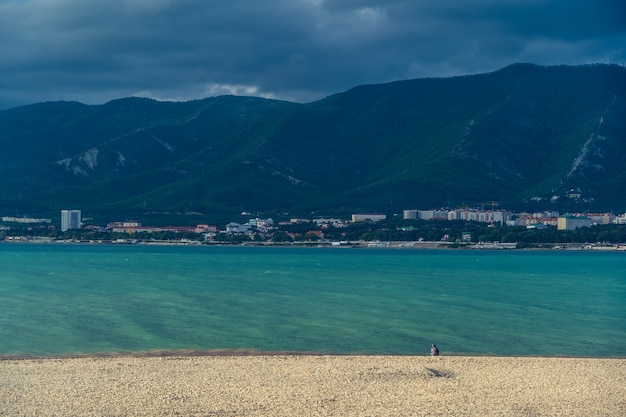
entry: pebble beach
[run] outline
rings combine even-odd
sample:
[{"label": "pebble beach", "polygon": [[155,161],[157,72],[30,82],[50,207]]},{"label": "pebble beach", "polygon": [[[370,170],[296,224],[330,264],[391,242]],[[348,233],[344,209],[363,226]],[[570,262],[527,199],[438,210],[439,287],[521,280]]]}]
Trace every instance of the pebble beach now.
[{"label": "pebble beach", "polygon": [[67,358],[8,358],[0,360],[0,416],[152,416],[492,416],[626,416],[626,359],[440,356],[252,355],[248,354],[174,355],[85,357]]}]

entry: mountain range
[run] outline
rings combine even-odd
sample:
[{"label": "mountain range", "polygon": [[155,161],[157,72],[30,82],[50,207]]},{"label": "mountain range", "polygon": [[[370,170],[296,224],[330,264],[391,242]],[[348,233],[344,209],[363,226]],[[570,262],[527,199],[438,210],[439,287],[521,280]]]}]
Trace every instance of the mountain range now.
[{"label": "mountain range", "polygon": [[106,220],[191,213],[219,222],[244,212],[263,214],[338,215],[359,212],[400,213],[404,209],[485,205],[513,209],[550,209],[585,211],[625,211],[626,203],[626,70],[619,65],[549,66],[514,64],[492,73],[445,78],[427,78],[356,87],[315,102],[303,104],[254,97],[222,96],[186,102],[163,102],[142,98],[122,98],[98,106],[66,101],[40,103],[0,111],[0,212],[10,215],[56,215],[61,208],[80,209],[87,215]]}]

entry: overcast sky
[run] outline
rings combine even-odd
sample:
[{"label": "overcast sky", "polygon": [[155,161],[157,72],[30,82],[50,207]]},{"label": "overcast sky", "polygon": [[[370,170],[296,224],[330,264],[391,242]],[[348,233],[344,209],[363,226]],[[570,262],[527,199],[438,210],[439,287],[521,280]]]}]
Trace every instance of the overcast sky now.
[{"label": "overcast sky", "polygon": [[72,100],[90,104],[100,104],[119,97],[140,96],[164,100],[187,100],[224,94],[251,95],[301,102],[313,101],[358,85],[425,77],[444,77],[494,71],[512,63],[527,62],[546,65],[626,62],[626,1],[621,0],[78,0],[0,0],[0,109],[41,101]]}]

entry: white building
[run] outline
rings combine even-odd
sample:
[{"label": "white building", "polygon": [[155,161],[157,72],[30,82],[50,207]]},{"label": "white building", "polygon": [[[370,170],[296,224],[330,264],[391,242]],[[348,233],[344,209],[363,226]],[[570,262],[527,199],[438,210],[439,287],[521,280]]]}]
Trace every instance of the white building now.
[{"label": "white building", "polygon": [[[486,211],[482,210],[464,209],[448,210],[443,209],[439,210],[417,210],[417,218],[424,220],[454,220],[473,221],[487,223],[497,223],[504,224],[512,218],[512,213],[506,210]],[[411,210],[404,210],[404,218],[406,219],[413,214]]]},{"label": "white building", "polygon": [[234,222],[230,222],[230,223],[226,225],[226,232],[232,234],[248,233],[252,230],[250,225],[248,224],[242,224],[244,225]]},{"label": "white building", "polygon": [[347,221],[342,219],[330,218],[319,218],[312,221],[322,228],[332,226],[338,228],[342,228],[347,226]]},{"label": "white building", "polygon": [[70,229],[81,229],[81,210],[61,210],[61,231],[64,232]]},{"label": "white building", "polygon": [[598,224],[603,225],[610,224],[615,222],[615,215],[612,213],[593,213],[587,215],[591,220],[593,224]]},{"label": "white building", "polygon": [[448,214],[449,210],[418,210],[418,218],[424,220],[448,220]]},{"label": "white building", "polygon": [[256,228],[259,230],[267,232],[268,231],[274,227],[274,224],[273,219],[269,218],[262,219],[260,218],[253,218],[255,219],[250,219],[248,223],[251,227]]},{"label": "white building", "polygon": [[386,219],[386,215],[382,214],[352,214],[352,222],[361,222],[366,221],[377,222]]},{"label": "white building", "polygon": [[39,218],[14,217],[2,217],[1,221],[6,222],[27,223],[51,223],[51,219]]}]

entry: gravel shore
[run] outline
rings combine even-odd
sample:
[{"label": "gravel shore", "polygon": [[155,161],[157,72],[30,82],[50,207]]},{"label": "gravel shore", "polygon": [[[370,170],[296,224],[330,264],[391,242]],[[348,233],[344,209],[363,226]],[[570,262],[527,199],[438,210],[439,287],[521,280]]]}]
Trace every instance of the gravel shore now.
[{"label": "gravel shore", "polygon": [[84,357],[78,358],[0,359],[0,416],[111,416],[381,416],[626,416],[626,359],[549,358],[527,357],[475,357],[276,355],[226,355],[222,356]]}]

